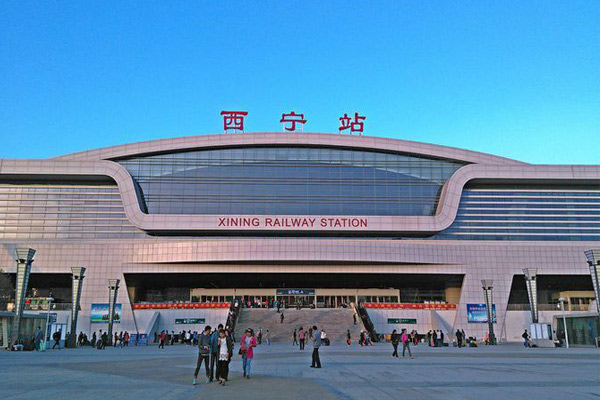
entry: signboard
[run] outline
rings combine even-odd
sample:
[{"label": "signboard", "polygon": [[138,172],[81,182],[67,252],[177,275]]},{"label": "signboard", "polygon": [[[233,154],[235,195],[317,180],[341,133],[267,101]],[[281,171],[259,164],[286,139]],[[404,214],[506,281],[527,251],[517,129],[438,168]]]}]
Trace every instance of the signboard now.
[{"label": "signboard", "polygon": [[[488,323],[487,313],[487,309],[486,304],[482,303],[476,304],[467,304],[467,309],[468,323]],[[494,303],[492,306],[493,323],[497,323],[496,314],[496,308]]]},{"label": "signboard", "polygon": [[[109,323],[109,307],[108,303],[93,303],[91,307],[91,323]],[[114,323],[120,323],[121,317],[121,312],[122,306],[119,302],[115,307]]]},{"label": "signboard", "polygon": [[315,290],[313,289],[277,289],[276,294],[279,295],[315,295]]},{"label": "signboard", "polygon": [[360,217],[294,217],[262,216],[260,217],[218,217],[218,227],[223,228],[255,228],[308,229],[345,228],[368,228],[368,218]]},{"label": "signboard", "polygon": [[388,318],[387,321],[388,324],[417,324],[417,319],[411,318]]},{"label": "signboard", "polygon": [[180,319],[175,319],[175,324],[203,324],[205,323],[205,319],[203,318],[182,318]]},{"label": "signboard", "polygon": [[144,346],[148,344],[148,334],[131,334],[131,336],[130,340],[135,344],[140,346]]}]

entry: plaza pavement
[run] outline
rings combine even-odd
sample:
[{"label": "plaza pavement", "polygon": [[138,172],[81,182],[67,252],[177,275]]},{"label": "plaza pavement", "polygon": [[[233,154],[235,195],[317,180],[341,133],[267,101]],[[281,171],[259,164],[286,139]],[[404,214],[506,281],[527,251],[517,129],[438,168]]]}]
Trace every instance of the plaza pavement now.
[{"label": "plaza pavement", "polygon": [[198,349],[184,345],[167,346],[163,351],[154,346],[119,349],[111,348],[101,351],[90,348],[67,349],[43,352],[0,352],[0,399],[50,399],[54,400],[85,399],[185,400],[190,399],[283,399],[287,400],[372,399],[451,399],[562,399],[600,399],[600,350],[592,348],[526,349],[521,345],[512,344],[477,348],[431,348],[421,345],[413,349],[416,358],[391,359],[391,345],[381,344],[367,348],[335,345],[321,349],[322,370],[309,368],[311,352],[309,347],[302,353],[287,343],[274,343],[270,347],[263,343],[256,352],[251,380],[242,380],[240,355],[235,354],[231,364],[230,383],[224,388],[216,383],[191,385]]}]

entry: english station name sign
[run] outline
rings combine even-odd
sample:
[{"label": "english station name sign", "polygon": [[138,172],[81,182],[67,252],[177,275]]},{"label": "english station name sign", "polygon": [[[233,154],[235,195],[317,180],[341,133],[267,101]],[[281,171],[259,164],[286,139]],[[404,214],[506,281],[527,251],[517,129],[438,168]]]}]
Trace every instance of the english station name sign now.
[{"label": "english station name sign", "polygon": [[278,228],[285,229],[290,228],[311,229],[334,228],[368,228],[368,219],[363,217],[286,217],[264,216],[258,217],[218,217],[218,227],[223,228]]}]

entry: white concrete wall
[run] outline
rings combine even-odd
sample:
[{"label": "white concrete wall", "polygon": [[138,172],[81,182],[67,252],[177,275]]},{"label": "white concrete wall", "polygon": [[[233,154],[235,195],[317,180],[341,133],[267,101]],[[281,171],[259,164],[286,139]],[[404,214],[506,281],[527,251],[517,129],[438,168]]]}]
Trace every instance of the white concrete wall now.
[{"label": "white concrete wall", "polygon": [[[425,309],[421,310],[395,309],[378,309],[366,308],[370,318],[373,323],[378,334],[390,334],[395,328],[399,333],[402,328],[406,328],[409,332],[415,328],[419,333],[426,333],[428,330],[433,329],[432,310]],[[387,318],[412,318],[417,320],[417,324],[387,324]],[[455,310],[451,312],[455,314]]]},{"label": "white concrete wall", "polygon": [[[217,309],[174,309],[152,310],[135,310],[134,314],[139,327],[142,330],[146,328],[142,321],[148,322],[154,312],[158,312],[159,316],[155,326],[155,331],[159,332],[165,329],[169,331],[181,332],[183,330],[188,331],[188,330],[201,332],[207,324],[214,328],[221,324],[225,325],[229,309],[227,308],[221,308]],[[175,320],[181,318],[205,318],[205,324],[175,324]],[[154,332],[147,332],[151,334]]]}]

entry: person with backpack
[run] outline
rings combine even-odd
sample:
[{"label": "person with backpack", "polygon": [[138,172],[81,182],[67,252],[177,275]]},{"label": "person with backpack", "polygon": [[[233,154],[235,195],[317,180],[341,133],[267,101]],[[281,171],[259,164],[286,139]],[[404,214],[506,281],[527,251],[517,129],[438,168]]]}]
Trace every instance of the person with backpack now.
[{"label": "person with backpack", "polygon": [[530,338],[531,338],[530,334],[528,332],[526,328],[524,332],[522,335],[522,336],[524,340],[524,347],[529,348],[531,348]]},{"label": "person with backpack", "polygon": [[198,354],[197,364],[195,370],[194,374],[193,385],[197,385],[197,380],[198,374],[203,362],[204,362],[206,377],[206,382],[207,384],[211,382],[210,375],[210,356],[212,344],[211,332],[211,328],[208,324],[205,328],[203,333],[199,335]]}]

